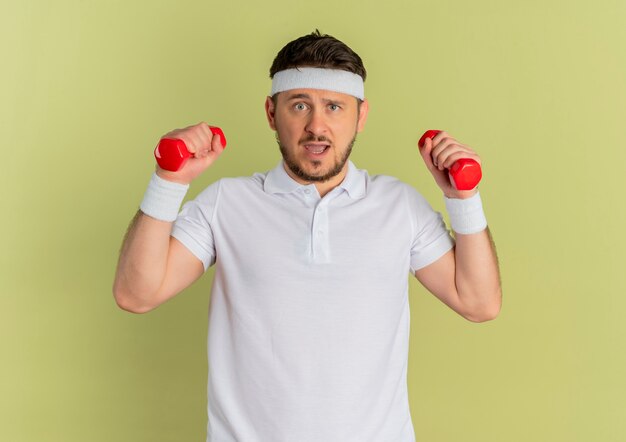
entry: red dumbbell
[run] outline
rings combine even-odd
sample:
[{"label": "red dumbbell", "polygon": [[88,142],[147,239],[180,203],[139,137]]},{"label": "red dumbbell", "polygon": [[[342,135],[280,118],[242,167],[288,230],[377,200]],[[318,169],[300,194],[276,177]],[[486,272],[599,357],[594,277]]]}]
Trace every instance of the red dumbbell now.
[{"label": "red dumbbell", "polygon": [[[183,140],[170,138],[165,138],[160,140],[154,151],[154,155],[158,164],[162,169],[170,171],[177,171],[181,169],[187,160],[189,158],[193,156],[193,154],[189,152]],[[217,127],[210,126],[210,129],[213,134],[219,136],[222,146],[226,147],[226,139],[222,130]]]},{"label": "red dumbbell", "polygon": [[[478,184],[482,177],[482,171],[479,163],[472,159],[462,158],[453,163],[453,164],[449,169],[449,173],[454,185],[457,190],[473,190]],[[433,139],[441,130],[428,130],[423,134],[418,143],[419,148],[423,147],[426,139],[427,138]]]}]

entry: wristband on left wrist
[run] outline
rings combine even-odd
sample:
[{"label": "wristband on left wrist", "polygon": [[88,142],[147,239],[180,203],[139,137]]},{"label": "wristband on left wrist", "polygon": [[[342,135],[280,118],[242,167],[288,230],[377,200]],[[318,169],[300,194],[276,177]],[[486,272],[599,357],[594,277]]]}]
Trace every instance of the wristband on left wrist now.
[{"label": "wristband on left wrist", "polygon": [[450,220],[451,227],[454,232],[461,234],[471,234],[480,232],[486,229],[487,223],[482,204],[481,198],[478,192],[470,198],[464,199],[456,199],[444,197],[446,207]]}]

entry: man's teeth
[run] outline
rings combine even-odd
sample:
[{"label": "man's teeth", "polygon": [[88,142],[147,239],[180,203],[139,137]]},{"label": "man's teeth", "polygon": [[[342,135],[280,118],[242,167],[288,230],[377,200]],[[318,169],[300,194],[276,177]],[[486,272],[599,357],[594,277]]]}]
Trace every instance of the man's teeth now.
[{"label": "man's teeth", "polygon": [[308,146],[306,147],[311,153],[315,154],[319,154],[322,153],[326,150],[327,146]]}]

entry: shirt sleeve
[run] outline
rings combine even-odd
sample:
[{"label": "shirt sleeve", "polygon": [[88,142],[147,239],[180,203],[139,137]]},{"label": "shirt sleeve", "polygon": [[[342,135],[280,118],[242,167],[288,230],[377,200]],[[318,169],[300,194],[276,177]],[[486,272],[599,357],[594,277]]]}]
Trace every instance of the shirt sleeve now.
[{"label": "shirt sleeve", "polygon": [[208,187],[194,199],[185,203],[174,224],[171,235],[183,244],[195,256],[202,261],[205,271],[215,263],[216,257],[215,245],[212,225],[217,207],[219,196],[220,180]]},{"label": "shirt sleeve", "polygon": [[411,187],[407,186],[407,195],[409,214],[412,225],[412,238],[410,264],[410,270],[413,275],[416,271],[432,263],[438,259],[451,249],[452,249],[455,243],[451,235],[444,222],[441,214],[435,211],[421,194]]}]

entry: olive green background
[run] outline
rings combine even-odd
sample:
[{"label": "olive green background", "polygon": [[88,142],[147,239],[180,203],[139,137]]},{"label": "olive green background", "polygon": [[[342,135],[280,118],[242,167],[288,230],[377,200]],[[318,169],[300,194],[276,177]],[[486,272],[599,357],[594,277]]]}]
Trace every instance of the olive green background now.
[{"label": "olive green background", "polygon": [[367,126],[356,144],[353,159],[361,169],[398,176],[421,190],[437,210],[444,210],[441,195],[419,158],[415,142],[426,128],[444,129],[482,154],[485,175],[480,189],[501,262],[504,292],[503,311],[496,321],[477,325],[463,320],[413,281],[411,285],[410,404],[418,442],[626,441],[625,267],[623,253],[626,87],[626,3],[622,1],[366,1],[266,2],[214,1],[2,1],[0,12],[0,152],[0,231],[0,440],[9,442],[160,441],[203,441],[205,436],[207,312],[212,271],[184,293],[147,315],[134,315],[117,309],[110,290],[120,244],[153,170],[152,148],[165,131],[203,121],[223,127],[229,146],[219,161],[191,186],[190,198],[215,179],[269,170],[280,158],[263,113],[270,62],[284,43],[317,28],[345,41],[362,56],[369,74],[365,90],[372,106]]}]

